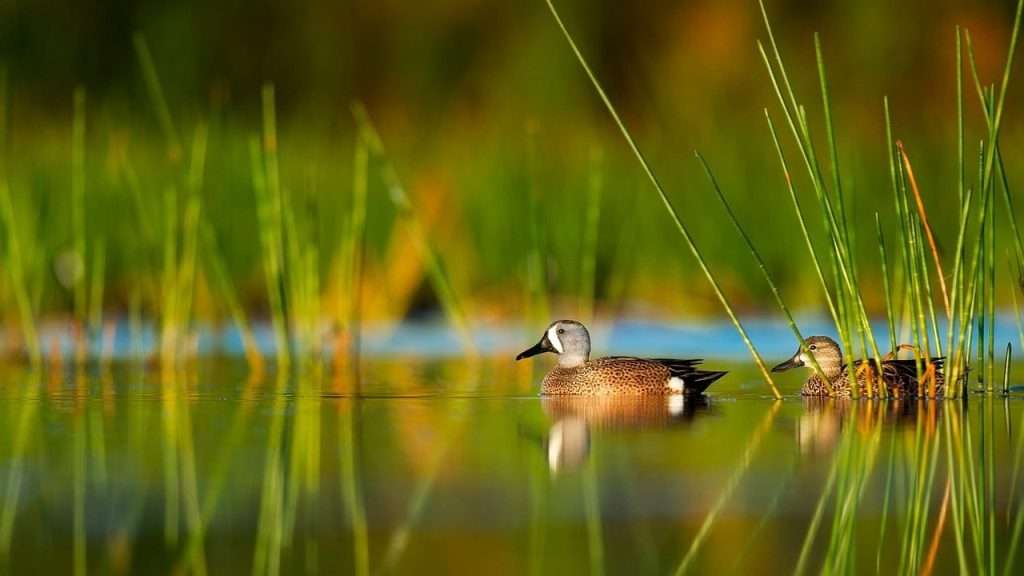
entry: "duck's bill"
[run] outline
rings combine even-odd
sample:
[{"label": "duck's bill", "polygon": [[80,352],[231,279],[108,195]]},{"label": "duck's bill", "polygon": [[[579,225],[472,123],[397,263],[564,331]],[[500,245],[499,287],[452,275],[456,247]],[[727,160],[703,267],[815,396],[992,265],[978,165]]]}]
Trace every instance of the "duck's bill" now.
[{"label": "duck's bill", "polygon": [[772,368],[771,372],[780,372],[795,368],[804,366],[804,362],[800,357],[801,355],[799,350],[796,355]]},{"label": "duck's bill", "polygon": [[546,336],[540,340],[540,342],[516,356],[516,361],[538,355],[547,352],[554,351]]}]

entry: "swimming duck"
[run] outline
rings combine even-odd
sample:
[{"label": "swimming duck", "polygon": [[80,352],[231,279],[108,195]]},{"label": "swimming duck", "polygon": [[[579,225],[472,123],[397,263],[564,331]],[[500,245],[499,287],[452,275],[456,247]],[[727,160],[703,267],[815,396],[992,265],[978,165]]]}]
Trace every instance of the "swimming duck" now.
[{"label": "swimming duck", "polygon": [[[828,383],[828,386],[816,372],[809,375],[801,390],[803,396],[828,396],[830,386],[834,397],[851,397],[850,366],[844,363],[841,349],[835,341],[826,336],[813,336],[805,339],[805,345],[816,361]],[[890,397],[932,396],[930,379],[924,379],[923,387],[919,382],[916,361],[911,359],[882,359],[882,378]],[[779,372],[797,367],[810,366],[809,360],[802,349],[798,349],[794,356],[774,367],[772,372]],[[935,379],[934,396],[939,397],[943,396],[944,390],[943,358],[931,358],[930,362],[934,367]],[[858,393],[862,396],[868,396],[866,370],[862,369],[864,360],[854,361],[853,368],[858,387]],[[876,382],[872,396],[879,396]],[[871,360],[872,369],[877,366],[876,360]]]},{"label": "swimming duck", "polygon": [[703,361],[699,359],[649,359],[630,357],[609,357],[590,360],[590,336],[584,325],[574,320],[559,320],[550,325],[539,342],[516,357],[516,361],[547,352],[558,354],[558,364],[550,370],[543,380],[541,394],[546,395],[573,394],[578,395],[608,395],[675,394],[700,395],[715,381],[725,375],[725,371],[706,371],[695,368]]}]

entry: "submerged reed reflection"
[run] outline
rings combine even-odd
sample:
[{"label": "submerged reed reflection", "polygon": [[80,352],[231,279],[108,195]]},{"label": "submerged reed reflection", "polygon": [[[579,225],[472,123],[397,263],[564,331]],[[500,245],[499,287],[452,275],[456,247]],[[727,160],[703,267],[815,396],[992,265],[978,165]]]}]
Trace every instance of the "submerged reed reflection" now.
[{"label": "submerged reed reflection", "polygon": [[962,402],[777,401],[723,393],[704,401],[676,403],[670,398],[548,398],[484,394],[480,377],[489,367],[388,362],[365,367],[372,391],[382,379],[418,397],[358,397],[323,394],[323,370],[313,365],[292,375],[245,381],[244,372],[207,367],[164,381],[161,376],[113,365],[110,377],[70,374],[45,386],[39,374],[4,371],[0,405],[0,571],[135,573],[423,573],[435,569],[456,573],[578,571],[582,562],[591,573],[652,572],[700,573],[727,568],[765,573],[871,570],[900,573],[948,571],[1014,573],[1019,567],[1024,505],[1019,487],[1024,445],[1016,420],[1024,415],[1020,396]]},{"label": "submerged reed reflection", "polygon": [[849,398],[803,397],[804,410],[799,416],[796,433],[798,447],[805,456],[830,454],[840,440],[845,429],[850,426],[863,437],[877,432],[878,427],[911,427],[920,422],[926,434],[935,435],[944,403],[928,400],[906,399],[892,399],[884,402],[870,401],[863,402]]}]

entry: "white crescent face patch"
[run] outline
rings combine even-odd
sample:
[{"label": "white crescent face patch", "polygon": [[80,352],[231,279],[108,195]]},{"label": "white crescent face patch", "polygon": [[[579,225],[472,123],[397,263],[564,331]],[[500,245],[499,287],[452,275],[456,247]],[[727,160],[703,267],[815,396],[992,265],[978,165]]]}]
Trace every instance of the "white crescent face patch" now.
[{"label": "white crescent face patch", "polygon": [[549,342],[555,349],[559,354],[563,353],[564,349],[562,343],[561,343],[557,334],[557,324],[550,327],[547,332],[547,337]]}]

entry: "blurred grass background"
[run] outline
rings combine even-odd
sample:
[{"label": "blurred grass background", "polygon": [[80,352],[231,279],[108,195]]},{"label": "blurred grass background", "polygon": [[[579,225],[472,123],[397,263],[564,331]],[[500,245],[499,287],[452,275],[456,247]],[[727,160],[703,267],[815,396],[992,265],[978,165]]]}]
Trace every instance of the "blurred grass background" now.
[{"label": "blurred grass background", "polygon": [[[274,85],[281,187],[314,258],[326,316],[334,315],[345,263],[340,260],[353,200],[354,101],[363,101],[457,294],[473,317],[519,318],[530,305],[530,250],[541,253],[540,280],[556,312],[592,288],[601,313],[654,313],[685,317],[718,314],[717,304],[649,186],[564,45],[543,4],[442,0],[421,5],[405,2],[150,2],[0,3],[0,57],[6,69],[7,97],[3,151],[14,213],[7,223],[19,238],[33,312],[50,318],[72,314],[75,288],[99,268],[103,310],[156,316],[160,310],[166,198],[184,193],[200,125],[206,150],[199,205],[242,308],[258,317],[269,314],[249,141],[261,135],[261,86]],[[772,296],[691,156],[699,148],[790,301],[805,311],[823,311],[823,301],[801,240],[763,116],[764,106],[778,113],[754,41],[764,36],[755,2],[749,0],[625,3],[565,0],[557,4],[657,171],[729,296],[747,314],[770,309]],[[998,78],[1015,5],[1009,0],[970,3],[918,0],[896,3],[871,0],[860,2],[775,1],[767,5],[799,91],[812,94],[816,87],[812,32],[821,31],[828,65],[844,183],[863,229],[857,248],[869,285],[879,284],[873,213],[892,226],[881,98],[890,96],[896,136],[906,142],[943,253],[954,250],[956,222],[955,24],[971,29],[983,82]],[[379,158],[370,158],[362,312],[368,320],[400,318],[439,307],[425,267],[387,193]],[[85,260],[76,252],[72,219],[72,96],[77,86],[85,91]],[[1024,139],[1019,86],[1011,85],[1001,135],[1012,190],[1024,184],[1015,159]],[[195,277],[195,316],[214,321],[229,313],[202,256]],[[162,124],[138,62],[135,33],[146,39],[170,114],[170,131]],[[601,200],[592,279],[585,278],[587,207],[595,197]],[[0,285],[0,311],[10,323],[17,319],[16,295],[5,273]],[[1009,254],[997,248],[1002,307],[1011,307]],[[984,121],[974,98],[968,98],[969,135],[984,135]],[[881,313],[882,289],[866,291],[868,309]],[[820,101],[807,101],[812,125],[820,125]],[[600,175],[602,194],[591,192],[595,173]],[[4,235],[2,255],[9,263],[10,243]],[[185,218],[184,196],[172,205]],[[1001,219],[996,241],[1008,233]]]}]

